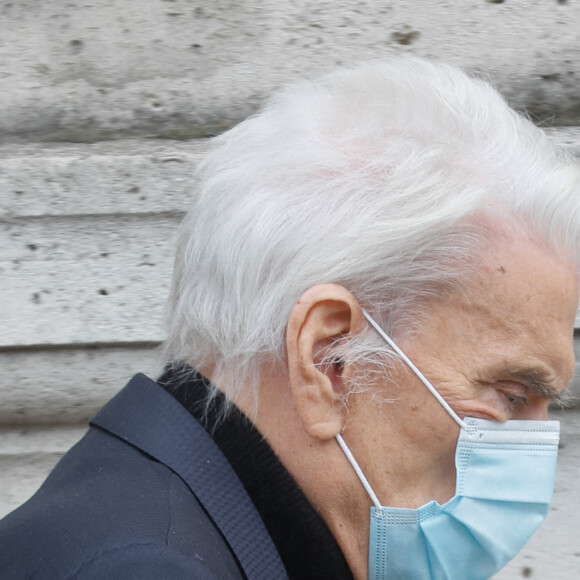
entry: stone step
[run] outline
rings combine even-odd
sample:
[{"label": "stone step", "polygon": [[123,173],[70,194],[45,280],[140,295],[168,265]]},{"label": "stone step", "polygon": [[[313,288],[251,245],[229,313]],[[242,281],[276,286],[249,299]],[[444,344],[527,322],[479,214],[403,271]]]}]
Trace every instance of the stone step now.
[{"label": "stone step", "polygon": [[31,349],[0,351],[0,426],[15,425],[19,426],[42,425],[71,425],[86,422],[137,372],[142,372],[153,378],[158,377],[163,366],[160,354],[151,344],[121,346],[42,349]]},{"label": "stone step", "polygon": [[131,136],[149,137],[190,138],[219,132],[249,115],[274,89],[294,78],[315,75],[332,67],[399,54],[413,54],[447,61],[491,79],[517,109],[529,111],[540,123],[576,124],[580,119],[577,85],[580,72],[580,50],[577,33],[580,28],[580,13],[573,2],[509,2],[468,0],[440,3],[424,0],[409,2],[366,2],[358,0],[325,0],[321,2],[207,2],[192,4],[189,0],[122,2],[103,0],[96,2],[71,1],[42,3],[5,2],[0,5],[0,140],[95,141]]},{"label": "stone step", "polygon": [[163,337],[163,309],[169,292],[174,254],[174,239],[181,217],[175,214],[159,214],[51,217],[11,220],[0,225],[0,274],[2,278],[0,293],[0,347],[40,345],[102,344],[160,341]]},{"label": "stone step", "polygon": [[0,219],[42,217],[166,213],[182,213],[187,210],[192,194],[192,176],[198,163],[207,149],[207,142],[201,139],[187,142],[150,140],[125,140],[116,142],[104,142],[93,144],[35,144],[0,146]]}]

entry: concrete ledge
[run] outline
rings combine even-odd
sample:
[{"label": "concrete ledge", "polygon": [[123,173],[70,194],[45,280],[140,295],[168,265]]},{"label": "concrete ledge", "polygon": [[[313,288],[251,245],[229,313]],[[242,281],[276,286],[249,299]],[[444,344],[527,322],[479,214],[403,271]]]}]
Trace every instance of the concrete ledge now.
[{"label": "concrete ledge", "polygon": [[153,214],[145,216],[100,216],[14,220],[0,228],[0,271],[2,278],[0,309],[0,347],[32,345],[157,342],[163,339],[163,312],[170,285],[174,251],[174,238],[182,215]]},{"label": "concrete ledge", "polygon": [[188,209],[192,193],[192,177],[198,163],[208,147],[204,140],[186,142],[125,140],[87,145],[61,144],[37,144],[0,146],[0,218],[18,218],[114,214],[181,213]]},{"label": "concrete ledge", "polygon": [[453,0],[444,4],[426,1],[382,3],[363,0],[340,0],[300,3],[260,0],[256,2],[192,3],[188,0],[126,2],[73,0],[32,5],[26,2],[3,3],[0,15],[0,139],[4,141],[25,140],[88,142],[132,136],[183,139],[215,134],[248,116],[275,88],[294,78],[312,75],[336,66],[403,53],[442,59],[491,78],[516,108],[529,111],[538,122],[558,125],[575,124],[580,120],[580,98],[576,89],[580,72],[580,51],[577,34],[580,24],[580,13],[572,2],[486,2],[482,0]]},{"label": "concrete ledge", "polygon": [[85,423],[113,396],[117,393],[134,374],[141,372],[153,378],[159,376],[163,366],[159,351],[150,346],[130,347],[75,348],[8,351],[0,351],[0,366],[2,373],[0,380],[0,426],[69,425]]}]

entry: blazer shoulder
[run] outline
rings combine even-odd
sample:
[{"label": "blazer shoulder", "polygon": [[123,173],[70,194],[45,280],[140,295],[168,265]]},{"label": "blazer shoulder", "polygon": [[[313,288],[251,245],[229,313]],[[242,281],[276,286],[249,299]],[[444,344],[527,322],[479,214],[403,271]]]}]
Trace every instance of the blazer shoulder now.
[{"label": "blazer shoulder", "polygon": [[2,578],[27,578],[66,577],[87,563],[100,559],[116,566],[123,562],[123,552],[137,553],[145,546],[156,558],[157,566],[175,561],[184,567],[189,560],[193,566],[221,578],[242,578],[234,557],[215,526],[184,481],[168,467],[126,442],[93,426],[78,444],[65,455],[35,495],[26,503],[0,522],[0,568],[3,572]]}]

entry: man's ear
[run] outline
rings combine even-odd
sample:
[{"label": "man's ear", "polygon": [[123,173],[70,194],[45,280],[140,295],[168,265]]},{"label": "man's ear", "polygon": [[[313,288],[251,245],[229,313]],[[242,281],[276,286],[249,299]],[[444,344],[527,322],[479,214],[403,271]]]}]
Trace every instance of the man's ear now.
[{"label": "man's ear", "polygon": [[345,390],[345,374],[348,370],[344,369],[341,361],[320,365],[327,348],[336,339],[346,335],[359,333],[364,326],[364,319],[360,305],[352,293],[338,284],[321,284],[309,288],[298,301],[291,312],[287,328],[287,348],[289,381],[300,418],[305,429],[311,436],[323,440],[332,438],[343,429],[345,418],[345,408],[342,401]]}]

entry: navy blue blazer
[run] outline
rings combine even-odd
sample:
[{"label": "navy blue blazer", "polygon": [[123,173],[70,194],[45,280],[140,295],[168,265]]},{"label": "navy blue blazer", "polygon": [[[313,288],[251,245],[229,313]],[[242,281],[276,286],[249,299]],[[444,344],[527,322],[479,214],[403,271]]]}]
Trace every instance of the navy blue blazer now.
[{"label": "navy blue blazer", "polygon": [[218,580],[225,579],[274,580],[287,578],[282,562],[260,517],[233,469],[204,429],[181,404],[155,382],[142,375],[138,375],[94,417],[87,434],[61,460],[39,490],[31,499],[0,522],[0,579],[110,579],[136,580],[183,579]]}]

